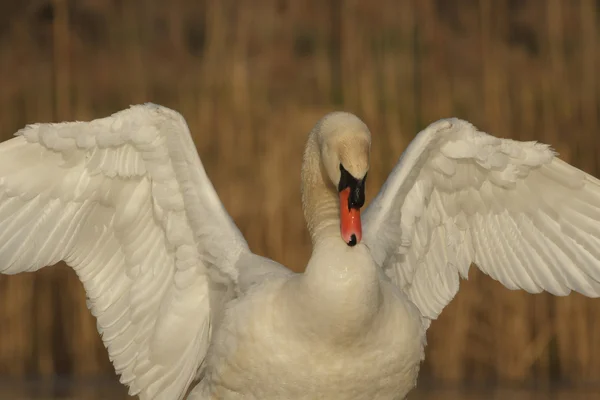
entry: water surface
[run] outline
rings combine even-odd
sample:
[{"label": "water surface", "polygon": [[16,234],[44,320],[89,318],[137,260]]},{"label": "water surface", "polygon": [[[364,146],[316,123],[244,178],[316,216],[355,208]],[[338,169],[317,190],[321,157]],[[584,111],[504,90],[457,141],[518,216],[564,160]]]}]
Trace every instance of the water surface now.
[{"label": "water surface", "polygon": [[[138,399],[127,395],[125,387],[112,380],[88,380],[76,381],[59,379],[45,382],[33,381],[29,382],[0,380],[0,400],[125,400]],[[409,395],[408,400],[585,400],[600,399],[600,387],[584,389],[553,388],[543,389],[484,388],[444,388],[420,387]]]}]

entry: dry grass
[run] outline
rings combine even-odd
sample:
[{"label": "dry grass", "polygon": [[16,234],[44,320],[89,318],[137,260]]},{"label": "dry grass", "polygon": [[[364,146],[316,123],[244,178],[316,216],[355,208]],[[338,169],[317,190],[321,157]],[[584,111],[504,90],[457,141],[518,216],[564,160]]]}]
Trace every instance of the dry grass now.
[{"label": "dry grass", "polygon": [[[137,102],[153,101],[179,110],[187,118],[204,164],[224,203],[255,250],[300,271],[308,257],[311,246],[303,224],[299,193],[300,156],[308,129],[326,112],[339,108],[358,113],[374,133],[373,162],[368,195],[371,199],[403,150],[420,128],[441,117],[456,116],[468,119],[485,131],[501,136],[552,143],[565,159],[596,175],[600,173],[598,158],[598,10],[593,0],[572,1],[412,0],[332,1],[248,0],[181,0],[163,1],[35,0],[16,2],[5,0],[0,18],[0,135],[3,140],[27,123],[101,117]],[[575,295],[562,299],[509,291],[474,270],[459,295],[430,330],[425,375],[442,381],[534,381],[543,385],[558,378],[579,384],[600,379],[600,302]],[[85,375],[110,373],[111,367],[85,304],[83,291],[74,274],[61,265],[35,274],[0,278],[0,374],[12,376],[64,374]],[[256,200],[249,208],[248,195]]]}]

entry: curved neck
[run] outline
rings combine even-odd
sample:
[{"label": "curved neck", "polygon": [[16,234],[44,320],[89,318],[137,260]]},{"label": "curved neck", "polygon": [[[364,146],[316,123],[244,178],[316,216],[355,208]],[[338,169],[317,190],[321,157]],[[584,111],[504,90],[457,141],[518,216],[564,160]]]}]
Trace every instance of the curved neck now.
[{"label": "curved neck", "polygon": [[302,195],[302,202],[304,215],[313,245],[323,238],[339,235],[339,200],[335,188],[329,179],[322,164],[315,131],[310,134],[305,150],[301,175],[302,185],[301,189]]},{"label": "curved neck", "polygon": [[[339,200],[336,189],[329,178],[321,161],[320,151],[315,130],[310,135],[306,146],[302,168],[302,196],[303,210],[313,245],[313,253],[305,271],[294,283],[288,292],[293,313],[296,326],[299,330],[309,330],[323,339],[327,337],[334,341],[338,342],[344,338],[353,340],[367,329],[370,323],[379,310],[381,302],[378,267],[374,264],[367,248],[362,243],[350,248],[341,238],[340,231]],[[296,300],[303,299],[302,303]]]}]

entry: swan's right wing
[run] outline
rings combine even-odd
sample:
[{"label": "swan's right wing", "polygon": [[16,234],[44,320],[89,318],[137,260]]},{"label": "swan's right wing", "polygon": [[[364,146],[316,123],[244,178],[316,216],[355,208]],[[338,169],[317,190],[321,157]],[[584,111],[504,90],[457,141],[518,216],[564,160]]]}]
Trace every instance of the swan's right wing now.
[{"label": "swan's right wing", "polygon": [[210,340],[211,315],[219,311],[214,288],[219,285],[226,291],[235,291],[238,277],[236,263],[242,254],[248,253],[247,244],[225,210],[205,173],[183,117],[174,111],[155,105],[136,106],[108,117],[88,122],[31,125],[20,131],[15,138],[0,144],[0,273],[9,274],[36,270],[63,260],[75,270],[84,286],[102,338],[121,381],[142,399],[181,399],[198,372]]},{"label": "swan's right wing", "polygon": [[600,181],[557,158],[549,146],[533,142],[522,142],[497,138],[480,131],[465,120],[449,119],[431,124],[414,139],[365,213],[363,239],[376,260],[399,287],[403,289],[427,319],[435,319],[459,290],[459,277],[467,277],[471,263],[475,263],[482,271],[511,289],[523,289],[531,293],[546,291],[556,295],[568,295],[572,289],[590,297],[600,297]]}]

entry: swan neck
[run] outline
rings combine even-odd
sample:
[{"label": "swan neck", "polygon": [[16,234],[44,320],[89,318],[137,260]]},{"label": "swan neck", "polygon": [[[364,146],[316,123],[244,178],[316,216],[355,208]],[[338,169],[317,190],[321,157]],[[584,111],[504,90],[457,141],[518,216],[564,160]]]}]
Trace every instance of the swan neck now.
[{"label": "swan neck", "polygon": [[338,344],[346,340],[351,341],[364,334],[379,311],[381,302],[378,267],[374,264],[367,248],[362,243],[350,248],[343,240],[340,233],[339,199],[337,190],[328,175],[323,164],[316,131],[310,133],[305,150],[302,171],[302,199],[304,215],[313,244],[313,253],[304,273],[292,282],[286,291],[289,301],[288,310],[294,310],[289,314],[294,316],[291,324],[307,335],[315,335],[322,340],[329,340]]},{"label": "swan neck", "polygon": [[368,333],[376,317],[380,314],[383,300],[378,269],[372,261],[368,250],[362,243],[352,248],[336,238],[328,238],[318,243],[313,250],[313,254],[304,274],[300,275],[290,283],[285,292],[288,299],[286,309],[294,319],[288,323],[307,337],[314,337],[320,340],[339,344],[355,342]]},{"label": "swan neck", "polygon": [[326,237],[339,236],[339,200],[334,186],[331,182],[327,175],[321,159],[320,151],[315,132],[311,132],[305,150],[302,168],[302,188],[301,186],[303,211],[313,245]]}]

